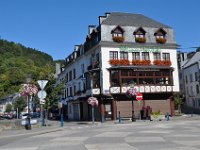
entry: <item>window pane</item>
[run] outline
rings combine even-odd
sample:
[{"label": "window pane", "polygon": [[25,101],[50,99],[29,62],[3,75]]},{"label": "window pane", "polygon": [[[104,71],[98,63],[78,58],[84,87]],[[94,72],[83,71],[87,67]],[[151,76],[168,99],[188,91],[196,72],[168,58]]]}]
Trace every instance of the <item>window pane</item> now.
[{"label": "window pane", "polygon": [[159,53],[153,53],[154,60],[161,60],[161,54]]},{"label": "window pane", "polygon": [[128,76],[128,70],[122,70],[121,72],[121,76]]},{"label": "window pane", "polygon": [[113,59],[118,59],[118,52],[112,51],[110,51],[110,57],[111,61]]},{"label": "window pane", "polygon": [[163,60],[170,60],[170,54],[168,53],[163,53],[162,56],[163,56]]},{"label": "window pane", "polygon": [[153,84],[153,78],[139,78],[139,84]]},{"label": "window pane", "polygon": [[149,60],[149,53],[147,52],[142,52],[142,60]]},{"label": "window pane", "polygon": [[128,59],[128,52],[120,52],[120,59]]},{"label": "window pane", "polygon": [[133,52],[132,55],[132,59],[135,60],[140,60],[140,53],[138,52]]},{"label": "window pane", "polygon": [[161,72],[155,72],[155,76],[161,76]]}]

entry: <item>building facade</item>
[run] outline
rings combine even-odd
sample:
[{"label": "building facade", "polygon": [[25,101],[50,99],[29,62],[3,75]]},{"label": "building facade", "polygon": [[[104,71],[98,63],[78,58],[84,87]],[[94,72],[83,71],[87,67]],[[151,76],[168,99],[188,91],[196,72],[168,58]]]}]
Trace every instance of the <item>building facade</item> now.
[{"label": "building facade", "polygon": [[[93,96],[97,98],[99,102],[99,106],[95,110],[95,116],[96,120],[110,119],[115,120],[119,114],[123,117],[130,117],[134,115],[139,116],[142,107],[150,106],[153,111],[160,111],[164,114],[169,113],[173,116],[174,110],[173,94],[179,91],[179,87],[177,61],[177,45],[174,38],[173,30],[172,28],[140,14],[118,13],[105,13],[105,16],[99,16],[99,26],[90,25],[88,28],[88,34],[84,43],[80,45],[76,45],[74,50],[66,59],[66,65],[62,72],[58,76],[57,85],[64,81],[65,87],[63,98],[68,104],[68,118],[74,120],[91,120],[91,107],[87,102],[88,97]],[[143,94],[143,99],[142,103],[137,103],[135,96],[131,97],[127,96],[127,91],[134,88],[138,92]]]},{"label": "building facade", "polygon": [[200,82],[200,52],[196,52],[183,66],[182,72],[183,72],[183,80],[185,91],[184,89],[186,103],[187,105],[192,107],[195,108],[200,108],[200,88],[199,90]]}]

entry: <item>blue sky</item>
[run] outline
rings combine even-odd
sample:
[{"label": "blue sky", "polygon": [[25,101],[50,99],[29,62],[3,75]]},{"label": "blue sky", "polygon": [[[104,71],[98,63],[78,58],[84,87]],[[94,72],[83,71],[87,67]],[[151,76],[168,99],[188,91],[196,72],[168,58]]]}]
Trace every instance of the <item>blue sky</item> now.
[{"label": "blue sky", "polygon": [[147,16],[174,28],[177,43],[180,44],[184,51],[196,50],[188,47],[193,47],[200,46],[200,11],[199,13],[200,0],[70,0],[0,0],[0,34],[1,38],[23,44],[23,45],[40,50],[51,55],[55,59],[64,59],[73,51],[74,45],[83,43],[87,34],[88,29],[88,25],[92,24],[97,25],[98,23],[98,16],[102,15],[106,12],[118,12],[141,13]]}]

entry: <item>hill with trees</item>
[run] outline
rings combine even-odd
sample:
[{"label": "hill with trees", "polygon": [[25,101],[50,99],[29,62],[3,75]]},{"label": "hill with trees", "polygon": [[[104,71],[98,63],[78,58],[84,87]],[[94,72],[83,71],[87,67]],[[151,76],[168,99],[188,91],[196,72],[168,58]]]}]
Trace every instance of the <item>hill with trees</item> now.
[{"label": "hill with trees", "polygon": [[32,48],[26,47],[21,44],[16,43],[7,41],[8,40],[0,40],[0,98],[4,97],[8,95],[19,91],[20,86],[25,83],[25,81],[28,75],[31,75],[33,83],[40,79],[46,79],[52,82],[55,82],[54,75],[55,67],[53,59],[51,56],[45,53]]}]

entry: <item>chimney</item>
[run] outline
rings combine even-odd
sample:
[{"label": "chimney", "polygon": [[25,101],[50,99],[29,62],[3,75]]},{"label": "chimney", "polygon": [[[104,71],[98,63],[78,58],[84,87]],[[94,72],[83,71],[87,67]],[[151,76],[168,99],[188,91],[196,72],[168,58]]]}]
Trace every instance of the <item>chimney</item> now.
[{"label": "chimney", "polygon": [[80,46],[81,45],[74,45],[74,51],[78,51],[78,50]]},{"label": "chimney", "polygon": [[60,63],[56,63],[56,71],[55,76],[58,77],[58,74],[62,73],[61,72],[61,64]]},{"label": "chimney", "polygon": [[96,27],[95,25],[89,25],[88,28],[88,34],[89,36]]},{"label": "chimney", "polygon": [[99,16],[99,25],[107,18],[105,16]]},{"label": "chimney", "polygon": [[106,19],[107,18],[109,17],[111,13],[107,12],[105,14]]},{"label": "chimney", "polygon": [[111,13],[107,12],[106,11],[105,16],[99,16],[99,25],[106,19],[110,16]]}]

